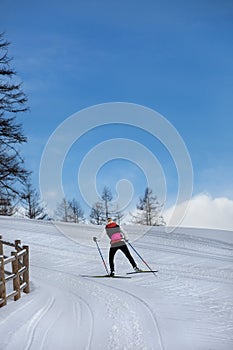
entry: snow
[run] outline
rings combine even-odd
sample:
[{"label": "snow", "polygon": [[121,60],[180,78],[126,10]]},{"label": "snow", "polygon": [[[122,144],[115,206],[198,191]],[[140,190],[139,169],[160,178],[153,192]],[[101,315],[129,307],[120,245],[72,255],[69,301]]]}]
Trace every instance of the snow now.
[{"label": "snow", "polygon": [[[225,231],[177,228],[171,233],[166,233],[165,227],[153,227],[127,226],[127,232],[133,245],[151,267],[159,270],[157,277],[150,273],[131,275],[131,279],[86,278],[81,275],[105,275],[105,270],[92,237],[103,229],[95,226],[34,221],[26,219],[0,217],[0,230],[4,240],[11,241],[21,239],[22,243],[30,245],[30,272],[31,294],[23,294],[18,302],[8,301],[7,305],[0,309],[0,350],[7,350],[71,350],[75,349],[148,350],[175,350],[179,349],[198,350],[229,350],[233,348],[233,232]],[[117,274],[124,275],[132,269],[125,257],[118,251],[115,261]],[[100,245],[106,261],[108,253],[108,242],[104,240]],[[131,251],[140,267],[145,268],[141,260]]]}]

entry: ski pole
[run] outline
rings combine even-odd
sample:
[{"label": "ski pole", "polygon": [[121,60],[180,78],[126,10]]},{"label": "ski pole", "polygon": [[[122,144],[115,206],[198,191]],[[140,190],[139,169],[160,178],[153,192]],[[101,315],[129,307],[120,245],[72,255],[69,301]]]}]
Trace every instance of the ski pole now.
[{"label": "ski pole", "polygon": [[109,272],[105,261],[99,246],[97,242],[97,240],[95,240],[95,242],[97,246],[97,248],[102,260],[106,271],[109,276]]},{"label": "ski pole", "polygon": [[129,245],[139,257],[148,268],[157,278],[157,275],[155,273],[148,264],[137,251],[132,245],[130,242],[127,242]]}]

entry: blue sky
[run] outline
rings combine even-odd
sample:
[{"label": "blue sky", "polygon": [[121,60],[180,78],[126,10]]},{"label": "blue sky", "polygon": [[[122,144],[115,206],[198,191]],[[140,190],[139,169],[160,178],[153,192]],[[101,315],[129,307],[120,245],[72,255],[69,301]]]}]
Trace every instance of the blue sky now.
[{"label": "blue sky", "polygon": [[[156,1],[152,0],[142,1],[106,1],[72,0],[67,2],[56,0],[33,2],[26,0],[18,2],[1,0],[1,31],[5,31],[5,38],[11,42],[9,53],[13,58],[12,64],[23,83],[23,88],[29,99],[30,112],[19,117],[23,124],[25,133],[28,137],[28,143],[23,149],[25,159],[33,174],[34,185],[38,188],[38,178],[40,159],[47,140],[55,129],[68,117],[78,111],[93,105],[112,102],[127,102],[146,106],[162,114],[177,130],[183,139],[191,156],[194,172],[194,196],[204,192],[214,197],[226,197],[233,201],[232,113],[233,109],[232,89],[233,85],[233,48],[232,44],[233,22],[233,1]],[[177,190],[177,176],[174,165],[169,155],[157,140],[150,140],[150,136],[143,131],[123,126],[109,125],[92,131],[74,144],[67,157],[64,167],[63,178],[67,196],[77,192],[79,197],[76,178],[78,168],[83,156],[95,145],[114,136],[131,138],[149,148],[159,160],[166,174],[167,186],[167,203],[171,205]],[[122,176],[127,179],[127,173],[135,188],[135,198],[143,193],[146,182],[140,169],[136,169],[134,164],[125,161],[115,160],[117,167],[110,163],[103,166],[97,178],[97,187],[100,191],[104,182],[115,191],[115,184]]]}]

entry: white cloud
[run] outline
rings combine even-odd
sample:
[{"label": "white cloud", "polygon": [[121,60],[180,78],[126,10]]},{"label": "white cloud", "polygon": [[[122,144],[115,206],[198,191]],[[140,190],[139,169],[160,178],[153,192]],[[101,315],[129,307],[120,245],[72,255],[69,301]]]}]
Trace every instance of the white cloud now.
[{"label": "white cloud", "polygon": [[[191,227],[208,228],[228,230],[233,230],[233,200],[223,197],[213,198],[208,194],[201,193],[191,199],[185,216],[180,226]],[[176,222],[175,218],[171,218],[171,220],[169,220],[174,208],[175,207],[171,207],[163,213],[163,215],[168,225],[171,226]],[[178,207],[178,212],[183,210],[185,203],[181,203]]]}]

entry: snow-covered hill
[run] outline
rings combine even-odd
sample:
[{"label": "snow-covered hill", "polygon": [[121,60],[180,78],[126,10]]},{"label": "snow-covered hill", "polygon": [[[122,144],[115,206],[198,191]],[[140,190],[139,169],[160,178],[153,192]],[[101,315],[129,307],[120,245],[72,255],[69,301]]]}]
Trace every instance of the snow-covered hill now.
[{"label": "snow-covered hill", "polygon": [[[127,230],[132,243],[137,250],[152,267],[160,269],[157,277],[151,274],[133,274],[131,279],[86,278],[80,275],[100,275],[106,273],[92,238],[100,229],[94,226],[65,224],[56,225],[52,223],[0,217],[0,232],[5,240],[21,239],[22,243],[30,245],[30,267],[31,293],[23,296],[19,301],[9,303],[0,310],[0,350],[69,350],[98,349],[171,350],[181,349],[190,350],[229,350],[233,348],[233,232],[180,228],[171,233],[166,233],[164,227],[151,228],[128,226]],[[116,256],[116,269],[118,274],[125,275],[132,267],[119,251]],[[105,240],[100,244],[106,261],[108,252]],[[142,262],[132,252],[140,267],[144,267]]]}]

